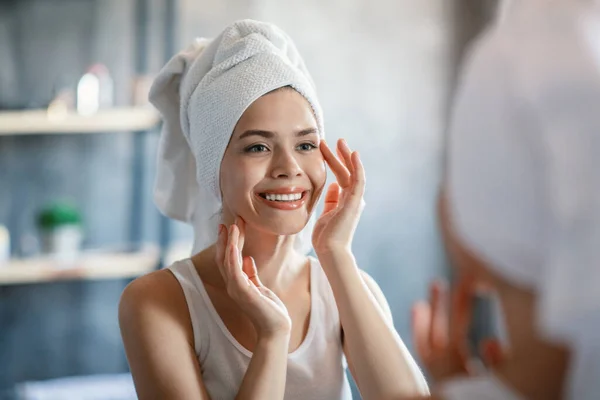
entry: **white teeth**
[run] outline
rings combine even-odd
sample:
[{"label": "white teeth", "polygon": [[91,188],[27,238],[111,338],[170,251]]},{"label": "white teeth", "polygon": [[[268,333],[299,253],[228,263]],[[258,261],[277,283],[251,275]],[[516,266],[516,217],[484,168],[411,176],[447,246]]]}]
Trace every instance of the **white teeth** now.
[{"label": "white teeth", "polygon": [[265,196],[267,200],[272,201],[284,201],[282,202],[291,201],[297,201],[301,199],[302,197],[302,193],[296,193],[292,194],[266,194]]}]

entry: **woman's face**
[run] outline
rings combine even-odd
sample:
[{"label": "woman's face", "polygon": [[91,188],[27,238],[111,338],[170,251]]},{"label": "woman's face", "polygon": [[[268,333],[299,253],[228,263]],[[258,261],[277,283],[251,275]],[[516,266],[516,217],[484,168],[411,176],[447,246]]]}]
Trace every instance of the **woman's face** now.
[{"label": "woman's face", "polygon": [[316,121],[310,105],[304,97],[291,88],[284,88],[267,94],[256,100],[243,114],[235,128],[221,164],[220,177],[224,215],[234,218],[238,216],[242,217],[248,226],[277,235],[289,235],[298,233],[304,228],[319,198],[326,180],[326,171],[324,161],[318,145],[320,140]]}]

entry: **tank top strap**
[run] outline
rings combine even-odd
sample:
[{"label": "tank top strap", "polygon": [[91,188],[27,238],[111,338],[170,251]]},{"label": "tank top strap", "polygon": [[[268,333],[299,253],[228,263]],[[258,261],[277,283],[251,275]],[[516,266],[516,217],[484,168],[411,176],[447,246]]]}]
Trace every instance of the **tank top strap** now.
[{"label": "tank top strap", "polygon": [[311,296],[316,296],[316,308],[320,315],[319,319],[322,327],[327,338],[334,340],[339,340],[341,336],[341,325],[337,306],[330,283],[317,258],[310,256],[311,268],[311,274],[315,274],[312,280],[314,287],[311,291]]},{"label": "tank top strap", "polygon": [[201,362],[205,359],[209,348],[210,340],[210,336],[208,330],[204,328],[207,321],[211,321],[210,311],[205,298],[207,295],[203,284],[191,260],[185,259],[174,263],[168,268],[178,281],[183,291],[187,304],[193,330],[195,351],[198,358]]}]

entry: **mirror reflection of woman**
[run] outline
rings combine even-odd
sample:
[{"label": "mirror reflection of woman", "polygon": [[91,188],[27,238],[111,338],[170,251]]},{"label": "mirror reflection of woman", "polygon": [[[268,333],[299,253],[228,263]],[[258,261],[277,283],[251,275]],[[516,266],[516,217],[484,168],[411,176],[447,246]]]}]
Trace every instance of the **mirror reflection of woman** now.
[{"label": "mirror reflection of woman", "polygon": [[[417,350],[433,381],[431,400],[560,400],[594,400],[600,398],[600,170],[600,43],[600,8],[596,0],[516,0],[507,2],[500,20],[494,22],[473,45],[465,62],[461,83],[454,102],[447,146],[447,164],[439,202],[439,218],[447,249],[457,276],[451,295],[440,285],[433,285],[430,301],[418,304],[414,314],[415,342]],[[498,298],[507,336],[507,343],[489,342],[481,348],[489,369],[474,368],[467,334],[471,318],[472,302],[476,292],[492,289]]]}]

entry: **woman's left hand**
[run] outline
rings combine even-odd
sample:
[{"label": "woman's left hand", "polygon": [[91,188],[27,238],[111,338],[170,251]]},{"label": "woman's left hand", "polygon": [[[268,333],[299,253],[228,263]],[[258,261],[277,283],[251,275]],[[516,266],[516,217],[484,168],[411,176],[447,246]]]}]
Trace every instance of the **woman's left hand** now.
[{"label": "woman's left hand", "polygon": [[[430,288],[430,301],[422,301],[415,304],[412,311],[412,322],[413,338],[416,350],[424,367],[435,382],[439,383],[445,380],[462,376],[475,376],[480,372],[476,362],[469,349],[469,329],[472,317],[475,298],[475,285],[471,279],[460,278],[450,294],[444,283],[435,281]],[[498,340],[490,338],[479,343],[479,348],[481,360],[487,367],[493,369],[500,365],[505,360],[505,354]]]},{"label": "woman's left hand", "polygon": [[313,230],[312,242],[317,255],[339,250],[350,250],[352,239],[364,206],[363,196],[366,182],[364,169],[357,151],[352,152],[344,140],[340,139],[337,143],[338,159],[323,140],[320,145],[320,149],[326,162],[336,177],[337,182],[331,184],[326,192],[324,209]]}]

